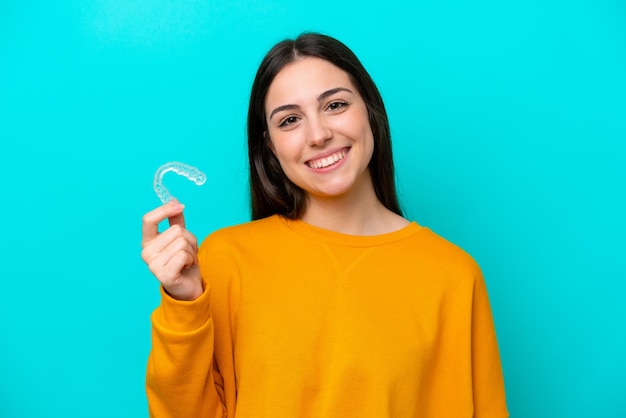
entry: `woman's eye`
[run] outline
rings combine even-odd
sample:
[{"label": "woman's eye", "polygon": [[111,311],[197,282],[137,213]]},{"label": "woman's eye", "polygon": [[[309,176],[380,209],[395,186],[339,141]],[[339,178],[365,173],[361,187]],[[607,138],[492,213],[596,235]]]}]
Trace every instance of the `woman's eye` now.
[{"label": "woman's eye", "polygon": [[292,125],[298,121],[298,117],[296,116],[288,116],[281,121],[279,125],[281,127],[287,127],[291,125]]},{"label": "woman's eye", "polygon": [[331,102],[328,106],[328,109],[332,111],[338,110],[347,106],[348,104],[348,103],[341,101],[333,101],[335,102]]}]

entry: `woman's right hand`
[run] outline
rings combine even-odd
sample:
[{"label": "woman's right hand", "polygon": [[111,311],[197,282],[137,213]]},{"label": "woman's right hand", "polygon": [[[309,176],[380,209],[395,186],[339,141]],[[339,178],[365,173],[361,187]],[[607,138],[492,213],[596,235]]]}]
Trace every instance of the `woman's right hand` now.
[{"label": "woman's right hand", "polygon": [[[185,229],[185,223],[183,213],[184,206],[175,199],[145,214],[142,221],[142,258],[170,296],[177,300],[192,301],[199,297],[203,291],[202,281],[199,269],[197,254],[198,250],[196,237]],[[171,227],[159,234],[158,227],[159,223],[167,218]]]}]

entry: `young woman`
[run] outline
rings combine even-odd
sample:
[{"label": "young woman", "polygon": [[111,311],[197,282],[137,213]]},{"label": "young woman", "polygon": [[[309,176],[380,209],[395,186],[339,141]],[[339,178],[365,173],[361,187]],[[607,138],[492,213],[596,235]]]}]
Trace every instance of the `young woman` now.
[{"label": "young woman", "polygon": [[[433,232],[403,218],[396,197],[389,128],[385,108],[377,88],[355,55],[339,41],[319,34],[305,34],[294,40],[286,40],[274,46],[263,60],[252,87],[248,119],[249,154],[253,221],[211,233],[198,251],[195,237],[184,228],[183,205],[175,201],[147,213],[143,220],[143,258],[162,285],[162,302],[152,315],[153,343],[147,371],[147,392],[150,412],[153,417],[357,417],[361,418],[404,417],[507,417],[504,385],[489,302],[481,271],[469,255]],[[159,234],[157,224],[168,217],[171,227]]]}]

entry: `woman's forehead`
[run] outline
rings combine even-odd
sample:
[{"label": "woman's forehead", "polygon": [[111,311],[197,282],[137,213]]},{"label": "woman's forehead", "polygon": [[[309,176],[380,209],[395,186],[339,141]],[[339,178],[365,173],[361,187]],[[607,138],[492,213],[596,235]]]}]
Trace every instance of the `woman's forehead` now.
[{"label": "woman's forehead", "polygon": [[327,90],[339,87],[343,87],[353,91],[356,95],[356,89],[349,74],[332,63],[317,57],[305,57],[297,60],[288,64],[280,70],[270,85],[266,97],[265,104],[282,104],[275,102],[280,102],[292,100],[303,100],[317,97],[322,93]]}]

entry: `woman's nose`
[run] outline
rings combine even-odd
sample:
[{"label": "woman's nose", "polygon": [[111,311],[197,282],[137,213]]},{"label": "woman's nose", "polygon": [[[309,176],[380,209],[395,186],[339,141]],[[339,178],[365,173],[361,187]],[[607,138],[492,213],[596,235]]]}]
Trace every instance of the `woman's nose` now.
[{"label": "woman's nose", "polygon": [[322,118],[309,118],[309,127],[307,141],[308,145],[313,146],[320,146],[332,138],[332,130],[325,122]]}]

